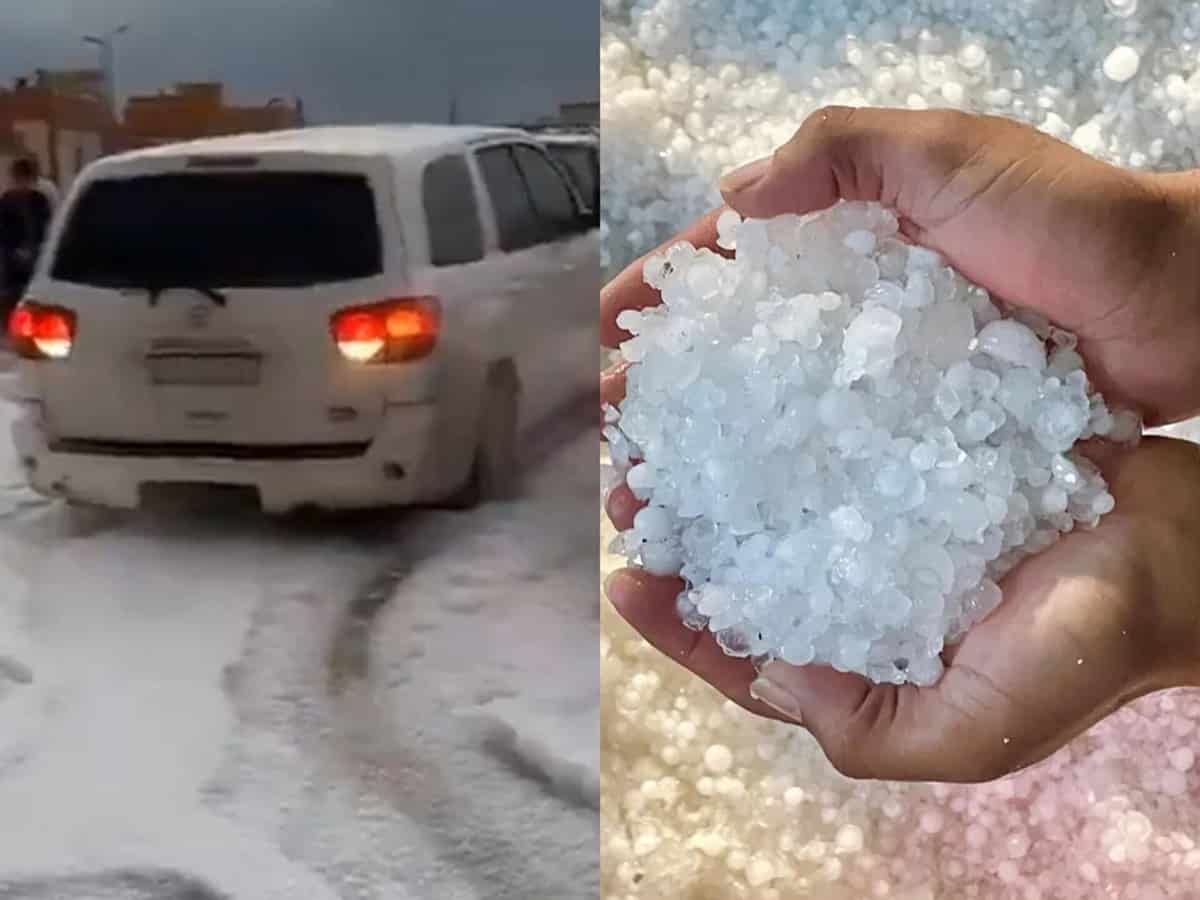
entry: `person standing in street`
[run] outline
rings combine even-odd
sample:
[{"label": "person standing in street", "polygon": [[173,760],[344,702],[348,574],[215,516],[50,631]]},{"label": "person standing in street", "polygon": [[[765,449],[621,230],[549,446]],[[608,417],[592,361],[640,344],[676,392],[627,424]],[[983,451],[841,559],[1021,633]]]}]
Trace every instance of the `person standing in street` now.
[{"label": "person standing in street", "polygon": [[54,181],[44,176],[37,178],[37,189],[43,193],[49,203],[52,213],[56,210],[59,204],[60,194],[57,186]]},{"label": "person standing in street", "polygon": [[45,239],[52,214],[52,202],[39,186],[39,175],[36,163],[30,159],[22,158],[14,161],[10,168],[10,186],[0,197],[0,300],[5,317],[22,297],[32,277],[40,250]]}]

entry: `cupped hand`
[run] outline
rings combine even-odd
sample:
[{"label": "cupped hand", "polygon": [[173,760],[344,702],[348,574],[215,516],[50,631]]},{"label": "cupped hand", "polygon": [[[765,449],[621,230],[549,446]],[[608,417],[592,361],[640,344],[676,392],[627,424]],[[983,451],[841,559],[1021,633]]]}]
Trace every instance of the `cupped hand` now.
[{"label": "cupped hand", "polygon": [[[1028,126],[1007,119],[946,111],[833,108],[816,112],[775,155],[729,174],[721,185],[726,203],[745,217],[761,218],[825,209],[839,199],[877,201],[897,211],[905,237],[941,252],[964,276],[1014,305],[1033,308],[1077,335],[1094,384],[1111,404],[1136,408],[1150,425],[1179,420],[1200,411],[1200,194],[1200,181],[1193,173],[1161,175],[1132,172],[1107,165]],[[617,311],[657,303],[657,295],[642,285],[640,260],[616,278],[602,293],[602,337],[610,347],[625,336],[614,324]],[[715,247],[715,214],[708,215],[679,237],[701,246]]]},{"label": "cupped hand", "polygon": [[[968,782],[991,780],[1039,761],[1126,702],[1153,690],[1196,682],[1200,669],[1200,605],[1193,594],[1200,575],[1200,447],[1181,441],[1149,437],[1137,450],[1098,460],[1118,505],[1096,529],[1072,531],[1043,553],[1025,560],[1001,582],[1005,601],[944,655],[946,671],[934,687],[882,685],[825,667],[770,663],[759,677],[749,661],[724,655],[711,633],[690,631],[678,621],[674,601],[683,586],[678,578],[656,577],[634,568],[612,574],[606,588],[614,606],[652,645],[751,711],[803,725],[813,733],[834,766],[852,778]],[[630,528],[638,504],[626,486],[611,493],[606,508],[618,529]]]},{"label": "cupped hand", "polygon": [[[630,568],[614,574],[607,587],[616,609],[655,646],[751,711],[806,726],[837,768],[854,777],[958,781],[988,780],[1038,761],[1128,700],[1162,687],[1195,682],[1200,665],[1200,604],[1192,597],[1200,566],[1193,549],[1200,538],[1200,449],[1180,442],[1152,438],[1135,451],[1099,460],[1118,507],[1096,529],[1076,531],[1005,577],[1003,605],[946,654],[947,672],[934,688],[870,684],[860,677],[817,666],[794,667],[774,662],[758,677],[749,662],[724,655],[710,634],[689,631],[678,621],[674,601],[683,583]],[[1200,273],[1198,196],[1190,176],[1149,176],[1112,168],[1023,125],[1000,119],[955,113],[831,108],[815,114],[775,156],[728,175],[722,186],[727,205],[756,219],[825,208],[840,198],[879,201],[896,210],[907,238],[940,251],[964,275],[1009,302],[1034,308],[1077,334],[1090,376],[1111,402],[1133,406],[1150,422],[1176,421],[1200,409]],[[640,259],[610,283],[602,293],[602,343],[613,348],[628,336],[615,325],[619,311],[658,304],[658,294],[642,282]],[[610,517],[619,529],[629,528],[639,503],[623,485],[606,500]],[[675,238],[715,248],[717,209]],[[615,404],[624,396],[623,365],[602,376],[602,399]]]}]

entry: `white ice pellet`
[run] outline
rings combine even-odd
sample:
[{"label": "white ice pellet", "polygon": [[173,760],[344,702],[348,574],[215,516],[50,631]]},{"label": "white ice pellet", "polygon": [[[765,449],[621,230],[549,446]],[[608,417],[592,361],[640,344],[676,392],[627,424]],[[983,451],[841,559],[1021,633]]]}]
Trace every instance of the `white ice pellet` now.
[{"label": "white ice pellet", "polygon": [[1194,764],[1195,760],[1195,755],[1193,750],[1189,747],[1183,746],[1169,752],[1168,757],[1170,763],[1173,768],[1180,772],[1186,772],[1190,770]]},{"label": "white ice pellet", "polygon": [[1106,437],[1111,440],[1118,443],[1136,443],[1142,432],[1142,422],[1137,413],[1127,410],[1119,410],[1111,413],[1111,425]]},{"label": "white ice pellet", "polygon": [[1122,83],[1127,82],[1135,76],[1138,70],[1140,62],[1140,56],[1136,49],[1127,45],[1122,45],[1113,49],[1105,59],[1102,68],[1105,76],[1115,82]]},{"label": "white ice pellet", "polygon": [[736,236],[737,228],[741,223],[741,217],[732,210],[725,210],[718,218],[716,223],[718,238],[718,245],[723,248],[732,250],[736,248]]},{"label": "white ice pellet", "polygon": [[[907,248],[903,271],[888,279],[872,258],[897,249],[883,246],[895,224],[877,205],[846,203],[814,215],[737,223],[725,216],[722,231],[739,233],[733,260],[680,244],[669,250],[670,267],[650,267],[667,302],[623,320],[635,349],[616,428],[645,461],[629,470],[630,489],[648,501],[625,536],[627,555],[657,575],[682,571],[688,585],[679,601],[687,625],[709,628],[729,654],[828,664],[884,682],[928,684],[941,676],[940,647],[984,619],[1002,599],[996,582],[1019,556],[1044,549],[1078,521],[1090,525],[1113,508],[1099,471],[1064,457],[1105,409],[1079,369],[1059,375],[1046,370],[1046,340],[1067,348],[1073,341],[1036,314],[993,319],[977,330],[970,286],[932,250]],[[893,307],[901,282],[931,287],[922,304],[901,314]],[[844,278],[865,259],[870,264],[864,282]],[[690,335],[690,351],[681,355],[674,342],[679,333]]]},{"label": "white ice pellet", "polygon": [[666,541],[649,541],[639,546],[638,551],[643,566],[650,574],[662,576],[677,574],[683,562],[682,553],[676,544]]},{"label": "white ice pellet", "polygon": [[980,68],[987,60],[987,52],[983,45],[975,42],[967,42],[959,50],[957,58],[960,65],[964,68],[970,70],[974,70]]},{"label": "white ice pellet", "polygon": [[707,748],[704,754],[705,767],[714,774],[723,774],[729,771],[732,766],[733,760],[732,753],[726,745],[714,744]]},{"label": "white ice pellet", "polygon": [[626,475],[625,481],[633,494],[639,499],[647,499],[654,485],[654,469],[643,462],[630,468]]},{"label": "white ice pellet", "polygon": [[861,851],[864,845],[864,835],[862,830],[858,825],[848,824],[839,828],[835,838],[835,844],[838,850],[849,853],[855,853]]},{"label": "white ice pellet", "polygon": [[979,350],[996,359],[1017,366],[1030,368],[1040,371],[1046,364],[1046,346],[1031,329],[1021,323],[1010,319],[999,319],[984,326],[978,335]]},{"label": "white ice pellet", "polygon": [[871,231],[863,229],[850,232],[844,239],[844,245],[856,253],[865,256],[871,253],[875,248],[877,241],[876,235]]},{"label": "white ice pellet", "polygon": [[638,537],[646,541],[661,541],[673,536],[675,530],[671,515],[664,508],[656,506],[647,506],[637,512],[634,519],[633,528]]},{"label": "white ice pellet", "polygon": [[957,106],[961,105],[965,97],[965,88],[961,83],[953,81],[944,82],[941,88],[942,95],[946,102],[953,106]]}]

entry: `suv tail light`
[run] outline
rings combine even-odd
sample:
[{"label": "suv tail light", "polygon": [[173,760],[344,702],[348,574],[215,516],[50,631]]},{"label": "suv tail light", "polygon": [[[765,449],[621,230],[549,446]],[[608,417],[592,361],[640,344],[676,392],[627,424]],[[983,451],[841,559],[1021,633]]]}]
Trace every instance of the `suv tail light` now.
[{"label": "suv tail light", "polygon": [[67,309],[45,305],[35,302],[26,301],[19,304],[10,315],[8,327],[10,341],[14,351],[22,358],[36,360],[63,360],[70,356],[75,339],[77,322],[75,313]]},{"label": "suv tail light", "polygon": [[390,300],[340,311],[332,317],[331,332],[337,348],[344,358],[357,363],[394,363],[412,360],[429,355],[436,344],[441,325],[440,304],[435,297],[416,297]]}]

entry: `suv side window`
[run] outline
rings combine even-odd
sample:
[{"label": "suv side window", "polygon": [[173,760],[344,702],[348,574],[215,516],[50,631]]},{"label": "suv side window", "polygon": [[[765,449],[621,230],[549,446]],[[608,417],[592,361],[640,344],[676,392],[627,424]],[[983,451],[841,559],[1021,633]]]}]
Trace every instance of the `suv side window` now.
[{"label": "suv side window", "polygon": [[429,230],[430,258],[433,265],[440,267],[466,264],[480,260],[483,255],[483,239],[472,179],[464,157],[460,155],[448,155],[433,161],[424,170],[422,188],[424,211]]},{"label": "suv side window", "polygon": [[599,189],[598,177],[599,163],[595,149],[586,145],[552,145],[550,149],[551,155],[574,180],[583,200],[594,207],[598,205]]},{"label": "suv side window", "polygon": [[554,240],[572,233],[579,221],[579,211],[567,180],[542,152],[525,145],[518,145],[513,148],[516,158],[530,190],[534,206],[547,230],[546,240]]},{"label": "suv side window", "polygon": [[534,246],[543,240],[543,226],[534,206],[524,178],[508,145],[482,149],[478,154],[478,160],[496,216],[500,247],[505,252],[514,252]]}]

